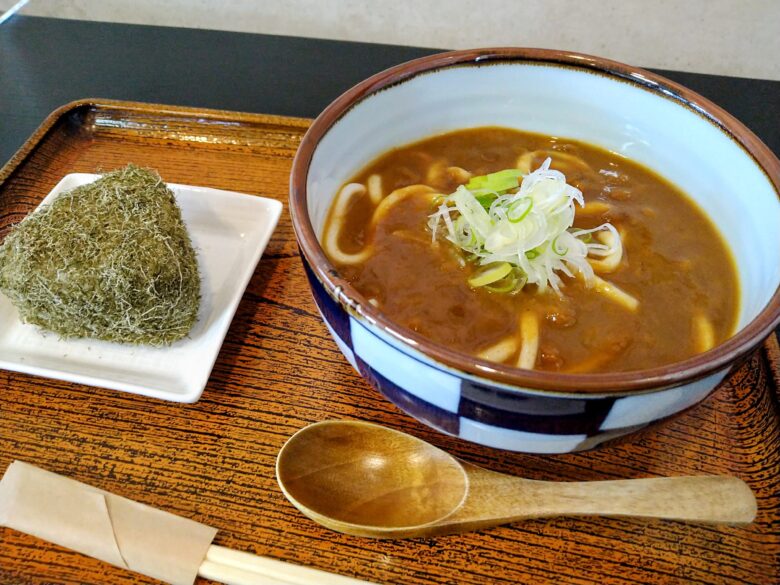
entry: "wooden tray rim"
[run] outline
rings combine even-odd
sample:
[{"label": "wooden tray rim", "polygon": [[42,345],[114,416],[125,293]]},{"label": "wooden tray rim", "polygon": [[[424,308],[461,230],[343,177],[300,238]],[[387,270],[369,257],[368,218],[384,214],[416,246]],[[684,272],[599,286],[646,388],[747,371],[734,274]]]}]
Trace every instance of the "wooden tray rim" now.
[{"label": "wooden tray rim", "polygon": [[250,123],[266,124],[277,121],[281,124],[293,122],[298,125],[308,127],[313,120],[307,118],[206,108],[98,98],[82,98],[65,104],[57,108],[49,114],[0,169],[0,184],[4,183],[34,151],[46,136],[61,119],[73,111],[84,107],[137,111],[156,115],[167,114],[181,117],[197,115],[201,119],[235,121]]}]

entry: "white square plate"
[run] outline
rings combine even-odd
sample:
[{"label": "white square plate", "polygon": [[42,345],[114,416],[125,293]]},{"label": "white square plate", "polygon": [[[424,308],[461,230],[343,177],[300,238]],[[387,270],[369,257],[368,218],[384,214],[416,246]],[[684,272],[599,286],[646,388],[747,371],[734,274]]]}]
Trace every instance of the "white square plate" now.
[{"label": "white square plate", "polygon": [[[279,201],[238,193],[208,188],[168,184],[174,193],[197,254],[201,277],[201,305],[198,319],[188,337],[164,348],[106,342],[92,339],[62,339],[35,326],[21,323],[17,311],[6,297],[0,293],[0,368],[78,383],[130,392],[177,402],[195,402],[201,396],[229,326],[245,289],[281,215],[282,205]],[[78,173],[65,176],[41,203],[50,202],[59,194],[97,179],[99,175]]]}]

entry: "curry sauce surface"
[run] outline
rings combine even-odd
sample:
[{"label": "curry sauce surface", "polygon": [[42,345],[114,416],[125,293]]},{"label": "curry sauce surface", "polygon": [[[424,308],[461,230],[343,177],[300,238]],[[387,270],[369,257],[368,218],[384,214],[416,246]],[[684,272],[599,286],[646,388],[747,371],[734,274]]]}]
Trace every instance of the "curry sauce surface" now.
[{"label": "curry sauce surface", "polygon": [[471,288],[466,282],[477,266],[464,260],[458,248],[441,238],[434,246],[427,223],[435,208],[428,199],[409,197],[394,205],[375,227],[369,226],[373,208],[367,195],[353,200],[338,240],[342,251],[356,252],[371,244],[374,253],[359,265],[336,265],[339,272],[393,321],[447,347],[475,355],[517,331],[520,312],[530,309],[541,315],[540,346],[536,369],[577,372],[636,370],[675,362],[697,353],[692,315],[698,311],[708,317],[718,343],[732,335],[737,318],[738,292],[736,272],[730,252],[708,217],[676,187],[650,170],[619,155],[585,143],[502,128],[480,128],[444,134],[384,154],[350,181],[364,184],[372,174],[381,175],[383,195],[408,185],[425,184],[446,195],[465,181],[445,170],[450,166],[461,167],[476,176],[515,167],[520,154],[537,150],[531,169],[535,169],[552,153],[552,167],[564,172],[568,183],[582,190],[586,202],[602,201],[610,205],[607,211],[586,217],[577,212],[574,227],[592,228],[609,221],[623,233],[623,258],[617,271],[601,276],[640,300],[638,311],[629,311],[575,279],[565,279],[561,297],[552,292],[540,294],[529,285],[516,295]]}]

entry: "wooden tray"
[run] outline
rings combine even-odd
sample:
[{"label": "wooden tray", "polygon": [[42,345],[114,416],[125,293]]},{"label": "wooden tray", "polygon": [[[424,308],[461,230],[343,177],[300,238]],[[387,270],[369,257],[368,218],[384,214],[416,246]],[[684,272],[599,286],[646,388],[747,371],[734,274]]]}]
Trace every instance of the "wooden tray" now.
[{"label": "wooden tray", "polygon": [[[342,357],[320,319],[308,291],[290,222],[286,212],[247,289],[202,399],[194,405],[180,405],[132,395],[0,371],[0,472],[15,458],[220,528],[215,543],[380,583],[568,583],[573,584],[780,583],[780,412],[777,396],[780,356],[775,337],[705,402],[662,426],[593,452],[543,457],[500,452],[437,434],[397,410],[363,382]],[[757,495],[760,513],[749,527],[697,526],[665,521],[561,518],[526,522],[477,533],[426,540],[376,541],[351,537],[328,531],[299,514],[280,493],[274,477],[275,456],[289,435],[310,422],[343,418],[372,421],[417,435],[466,460],[498,471],[547,480],[587,480],[683,474],[732,474],[747,480]],[[287,202],[288,175],[293,155],[308,124],[308,120],[104,101],[84,101],[66,106],[52,114],[0,174],[0,239],[10,224],[20,221],[65,173],[107,170],[131,162],[157,169],[167,181],[253,193]],[[0,583],[124,584],[153,582],[8,529],[0,529]]]}]

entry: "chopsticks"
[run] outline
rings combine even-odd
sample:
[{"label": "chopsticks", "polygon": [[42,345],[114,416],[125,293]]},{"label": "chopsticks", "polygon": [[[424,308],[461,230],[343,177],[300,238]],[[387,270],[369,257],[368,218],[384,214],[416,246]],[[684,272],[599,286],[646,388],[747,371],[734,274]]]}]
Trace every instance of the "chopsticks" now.
[{"label": "chopsticks", "polygon": [[205,558],[199,569],[198,576],[229,585],[370,585],[368,582],[323,571],[238,551],[215,545],[210,545]]}]

